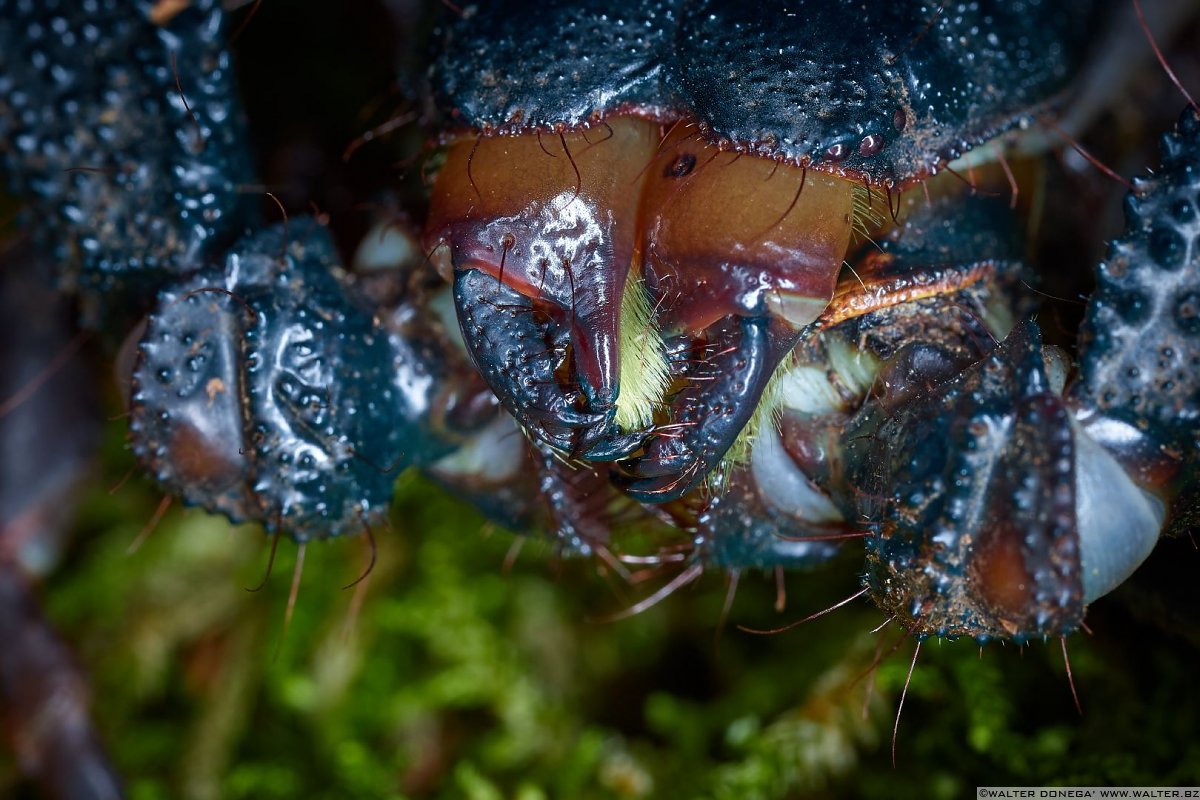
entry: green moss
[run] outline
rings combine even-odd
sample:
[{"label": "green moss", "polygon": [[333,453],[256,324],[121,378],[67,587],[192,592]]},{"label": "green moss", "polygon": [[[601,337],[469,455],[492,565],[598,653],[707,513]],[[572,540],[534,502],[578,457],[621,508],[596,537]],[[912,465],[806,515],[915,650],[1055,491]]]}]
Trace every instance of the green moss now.
[{"label": "green moss", "polygon": [[[391,530],[377,533],[379,561],[364,586],[342,590],[362,572],[368,553],[361,539],[309,544],[294,617],[285,635],[283,620],[296,548],[281,542],[273,573],[261,593],[244,590],[261,580],[269,549],[260,531],[174,508],[135,554],[125,553],[159,498],[135,479],[111,497],[103,488],[86,497],[75,549],[46,589],[47,609],[78,650],[94,682],[96,718],[134,798],[554,797],[619,798],[962,797],[979,784],[1084,783],[1194,783],[1200,781],[1200,706],[1193,691],[1195,650],[1187,639],[1126,622],[1119,596],[1095,622],[1096,636],[1069,639],[1073,672],[1086,712],[1081,720],[1074,710],[1057,642],[1024,647],[926,641],[909,687],[892,767],[890,742],[894,710],[908,672],[912,641],[904,639],[871,675],[868,669],[881,638],[884,654],[902,637],[893,627],[871,635],[880,615],[863,601],[780,636],[750,636],[731,627],[715,637],[726,584],[714,575],[636,617],[613,624],[590,623],[647,595],[671,575],[632,587],[598,574],[594,563],[555,563],[548,547],[531,541],[508,575],[501,568],[512,539],[422,479],[407,474],[399,482]],[[733,606],[732,623],[765,628],[828,605],[856,588],[859,563],[852,555],[814,573],[788,578],[788,611],[774,613],[774,579],[746,575]],[[118,446],[106,468],[111,486],[128,466]]]}]

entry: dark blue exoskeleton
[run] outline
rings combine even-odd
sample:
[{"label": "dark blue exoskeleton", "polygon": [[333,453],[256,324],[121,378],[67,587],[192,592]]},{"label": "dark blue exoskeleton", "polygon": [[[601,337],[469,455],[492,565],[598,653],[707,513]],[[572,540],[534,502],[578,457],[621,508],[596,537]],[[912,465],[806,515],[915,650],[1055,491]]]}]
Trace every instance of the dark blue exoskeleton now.
[{"label": "dark blue exoskeleton", "polygon": [[[61,263],[60,287],[77,293],[85,325],[115,337],[144,317],[130,380],[131,443],[141,462],[171,494],[236,520],[253,520],[303,541],[371,529],[388,505],[396,472],[417,465],[509,526],[551,528],[562,551],[598,555],[620,571],[621,519],[669,540],[659,563],[685,562],[674,587],[711,568],[732,571],[808,566],[833,556],[837,536],[867,535],[865,586],[872,599],[911,634],[1023,639],[1073,632],[1091,602],[1127,578],[1164,529],[1195,524],[1200,506],[1200,343],[1200,122],[1191,110],[1165,142],[1162,172],[1130,197],[1127,231],[1102,266],[1082,329],[1078,375],[1047,347],[1017,288],[1025,251],[1021,221],[1006,202],[958,175],[1008,146],[998,139],[1054,108],[1079,65],[1096,17],[1091,0],[946,3],[771,2],[489,3],[471,7],[441,28],[428,83],[442,151],[433,160],[428,262],[402,264],[386,302],[367,297],[366,276],[342,270],[327,231],[308,216],[265,225],[246,187],[254,183],[218,2],[201,0],[160,18],[160,3],[0,1],[0,161],[33,243]],[[70,675],[6,562],[0,568],[11,639],[42,645],[4,656],[27,674],[45,660]],[[69,403],[52,449],[74,473],[93,431]],[[39,510],[64,488],[49,478],[28,484]],[[26,433],[8,416],[0,424],[6,453]],[[26,330],[22,356],[52,350]],[[919,185],[932,193],[921,202],[899,194]]]},{"label": "dark blue exoskeleton", "polygon": [[[825,303],[844,259],[854,259],[845,247],[811,248],[791,262],[770,252],[746,252],[796,213],[796,204],[819,190],[810,172],[836,175],[896,216],[892,194],[936,174],[949,163],[1012,128],[1029,124],[1060,99],[1090,40],[1093,2],[874,4],[812,2],[735,5],[703,2],[636,2],[614,10],[606,3],[543,4],[513,1],[475,5],[444,29],[430,73],[431,94],[441,114],[443,142],[461,144],[438,178],[461,198],[462,217],[449,224],[437,213],[427,232],[429,248],[446,256],[457,273],[456,299],[465,330],[485,314],[492,322],[485,335],[466,333],[473,360],[508,410],[541,441],[591,460],[620,461],[624,491],[641,502],[671,502],[696,489],[721,462],[749,422],[772,376]],[[502,212],[473,207],[472,194],[492,205],[503,190],[479,177],[495,163],[493,141],[536,137],[541,152],[559,167],[577,153],[589,156],[613,137],[617,120],[658,122],[666,133],[652,153],[629,152],[626,157],[650,162],[622,190],[642,202],[635,222],[618,220],[578,274],[542,268],[542,281],[503,283],[516,264],[540,254],[549,264],[579,262],[579,247],[554,249],[595,179],[576,167],[573,201],[551,213],[549,194],[521,207],[515,196]],[[572,331],[563,325],[582,307],[594,318],[615,319],[630,282],[644,277],[671,360],[673,384],[654,425],[630,428],[613,423],[621,405],[619,337],[601,326]],[[699,182],[750,164],[752,159],[772,164],[763,187],[786,165],[776,184],[796,181],[794,200],[773,211],[763,197],[712,212],[717,219],[763,204],[759,223],[732,232],[716,252],[678,256],[670,231],[695,221],[696,211],[677,199],[691,181],[696,195],[729,195],[729,188]],[[607,198],[595,201],[597,217],[623,213]],[[713,376],[698,380],[689,364],[709,360]],[[641,242],[631,268],[621,244],[626,238]],[[536,151],[517,168],[526,171],[539,170]],[[596,360],[611,366],[606,374],[590,366]],[[564,131],[584,133],[569,146]],[[677,182],[664,190],[659,173]],[[678,290],[690,281],[708,289]],[[556,306],[549,316],[529,311]]]},{"label": "dark blue exoskeleton", "polygon": [[449,126],[506,133],[581,127],[626,112],[667,120],[694,117],[708,140],[725,142],[734,150],[863,176],[876,185],[900,185],[925,176],[1009,127],[1030,122],[1065,89],[1096,30],[1093,0],[945,3],[774,2],[750,4],[643,0],[613,8],[609,2],[585,2],[557,5],[509,0],[479,4],[447,28],[430,72],[434,96]]}]

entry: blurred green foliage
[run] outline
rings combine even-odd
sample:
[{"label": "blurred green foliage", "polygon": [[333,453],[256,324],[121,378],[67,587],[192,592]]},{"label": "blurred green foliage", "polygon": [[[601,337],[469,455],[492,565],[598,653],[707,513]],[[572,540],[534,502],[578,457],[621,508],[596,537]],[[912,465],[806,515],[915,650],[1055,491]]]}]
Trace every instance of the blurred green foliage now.
[{"label": "blurred green foliage", "polygon": [[[136,552],[127,552],[159,500],[153,488],[135,479],[111,495],[106,489],[130,466],[115,424],[104,478],[84,497],[75,547],[44,589],[48,612],[77,649],[93,680],[97,721],[134,800],[161,798],[605,798],[966,797],[976,784],[1200,784],[1200,705],[1195,690],[1195,631],[1157,630],[1126,615],[1120,594],[1092,637],[1077,634],[1068,643],[1085,714],[1074,711],[1058,642],[1025,647],[925,641],[900,716],[894,768],[890,744],[895,709],[908,673],[913,643],[893,627],[870,633],[883,619],[864,600],[782,635],[754,636],[733,626],[771,627],[837,601],[857,588],[854,554],[824,569],[787,578],[787,612],[776,614],[774,578],[744,576],[732,608],[731,623],[717,635],[726,582],[712,575],[636,617],[612,623],[595,621],[650,594],[674,574],[663,572],[634,585],[598,573],[595,563],[557,561],[544,543],[529,541],[509,571],[502,568],[514,540],[414,473],[401,477],[390,531],[377,531],[378,563],[365,581],[348,589],[370,557],[364,538],[309,544],[293,618],[283,625],[297,547],[284,540],[263,590],[245,591],[261,581],[270,548],[260,532],[191,510],[172,509]],[[10,765],[0,768],[0,795],[21,791]],[[1198,559],[1185,544],[1169,543],[1178,560]]]}]

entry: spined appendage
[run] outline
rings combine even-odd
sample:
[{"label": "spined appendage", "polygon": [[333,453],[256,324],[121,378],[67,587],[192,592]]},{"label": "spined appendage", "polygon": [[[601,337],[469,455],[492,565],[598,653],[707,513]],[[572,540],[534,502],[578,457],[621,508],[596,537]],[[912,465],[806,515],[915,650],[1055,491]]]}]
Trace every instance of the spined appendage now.
[{"label": "spined appendage", "polygon": [[187,501],[236,520],[258,520],[272,530],[284,530],[300,541],[360,531],[379,519],[389,505],[396,471],[414,463],[429,463],[452,448],[429,423],[441,382],[437,365],[383,330],[336,277],[333,244],[327,232],[310,219],[300,219],[259,232],[235,246],[223,268],[201,272],[186,284],[161,294],[142,338],[132,380],[131,435],[134,452],[163,485]]},{"label": "spined appendage", "polygon": [[1188,298],[1200,280],[1200,253],[1196,249],[1200,186],[1200,120],[1188,109],[1177,132],[1164,138],[1162,168],[1154,179],[1138,182],[1127,203],[1127,229],[1098,269],[1097,289],[1088,306],[1082,333],[1078,378],[1064,389],[1051,375],[1052,349],[1042,349],[1036,324],[1025,321],[987,358],[958,375],[936,381],[897,413],[870,403],[854,424],[848,451],[864,493],[863,511],[879,524],[869,542],[866,581],[876,601],[915,634],[1025,639],[1069,633],[1081,625],[1088,604],[1122,584],[1151,552],[1163,530],[1180,530],[1197,520],[1197,455],[1200,443],[1200,342]]}]

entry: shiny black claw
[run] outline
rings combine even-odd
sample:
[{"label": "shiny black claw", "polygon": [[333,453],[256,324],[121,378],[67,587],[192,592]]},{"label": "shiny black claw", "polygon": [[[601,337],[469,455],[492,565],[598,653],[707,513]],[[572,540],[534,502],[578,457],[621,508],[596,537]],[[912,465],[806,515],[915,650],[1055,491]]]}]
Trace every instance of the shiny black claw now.
[{"label": "shiny black claw", "polygon": [[700,484],[717,465],[757,410],[759,401],[776,366],[795,344],[798,334],[778,329],[766,318],[742,318],[730,316],[713,327],[703,363],[693,368],[688,385],[672,401],[671,423],[661,428],[647,446],[645,454],[626,465],[625,491],[639,502],[668,502],[679,498]]},{"label": "shiny black claw", "polygon": [[596,462],[612,462],[628,457],[642,447],[646,439],[646,433],[639,431],[623,434],[616,434],[609,430],[600,431],[598,438],[594,435],[584,438],[582,455],[585,460]]},{"label": "shiny black claw", "polygon": [[[524,427],[542,441],[561,450],[574,453],[595,447],[603,454],[613,441],[615,406],[594,412],[579,410],[585,401],[582,389],[572,389],[559,381],[557,375],[563,368],[568,347],[569,329],[556,324],[536,308],[532,300],[497,280],[476,269],[457,273],[454,286],[454,299],[467,348],[476,366],[500,399],[505,409]],[[628,441],[611,450],[613,459],[627,451]]]}]

